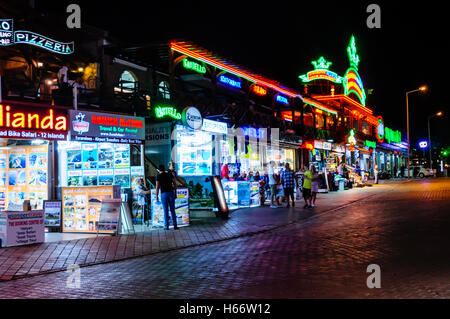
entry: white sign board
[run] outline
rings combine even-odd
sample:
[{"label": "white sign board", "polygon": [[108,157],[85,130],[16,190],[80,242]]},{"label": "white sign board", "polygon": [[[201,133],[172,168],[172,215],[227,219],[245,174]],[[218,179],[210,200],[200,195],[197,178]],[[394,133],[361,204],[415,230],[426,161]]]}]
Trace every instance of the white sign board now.
[{"label": "white sign board", "polygon": [[16,211],[18,212],[10,211],[2,212],[0,218],[0,236],[2,243],[2,247],[9,246],[16,246],[40,243],[44,243],[45,239],[44,210],[34,210],[32,211]]},{"label": "white sign board", "polygon": [[207,119],[203,119],[203,123],[202,130],[205,131],[221,134],[227,134],[228,130],[227,123],[223,122],[209,120]]}]

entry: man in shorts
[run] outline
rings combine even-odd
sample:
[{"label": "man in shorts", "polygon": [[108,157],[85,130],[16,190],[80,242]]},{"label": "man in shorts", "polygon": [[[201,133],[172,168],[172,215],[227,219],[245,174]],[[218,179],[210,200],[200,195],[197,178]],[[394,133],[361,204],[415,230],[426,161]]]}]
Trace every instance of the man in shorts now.
[{"label": "man in shorts", "polygon": [[278,207],[274,202],[276,198],[277,192],[277,183],[278,185],[277,176],[274,170],[275,163],[272,161],[270,161],[269,166],[268,172],[269,184],[271,195],[271,203],[270,207],[272,208],[276,208]]},{"label": "man in shorts", "polygon": [[312,178],[313,176],[311,171],[305,165],[305,171],[303,179],[303,197],[305,201],[304,209],[305,208],[312,208],[311,201],[311,196]]}]

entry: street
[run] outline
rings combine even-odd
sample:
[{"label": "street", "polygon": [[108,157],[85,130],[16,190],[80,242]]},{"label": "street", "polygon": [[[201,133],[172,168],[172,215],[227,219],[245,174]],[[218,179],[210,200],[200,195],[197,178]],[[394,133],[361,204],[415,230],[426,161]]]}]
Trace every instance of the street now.
[{"label": "street", "polygon": [[[283,225],[209,244],[203,244],[120,261],[82,267],[80,275],[80,288],[67,287],[68,272],[63,271],[0,282],[0,298],[450,298],[450,238],[449,231],[450,178],[418,180],[374,186],[371,195],[338,208],[309,213],[305,218],[297,219],[291,218],[303,211],[303,202],[299,201],[295,208],[273,210],[269,212],[280,214],[280,219],[290,216]],[[370,274],[365,271],[369,264],[378,264],[381,270],[381,288],[369,289],[365,282]],[[344,191],[337,194],[319,194],[318,209],[328,196],[346,196]],[[363,192],[365,189],[355,189],[351,192]]]}]

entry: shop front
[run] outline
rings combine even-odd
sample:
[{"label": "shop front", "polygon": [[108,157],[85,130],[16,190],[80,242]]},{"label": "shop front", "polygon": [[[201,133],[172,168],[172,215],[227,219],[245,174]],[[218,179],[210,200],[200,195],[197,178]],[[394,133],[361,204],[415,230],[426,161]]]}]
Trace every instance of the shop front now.
[{"label": "shop front", "polygon": [[[128,217],[136,226],[151,218],[145,206],[138,205],[136,192],[139,178],[145,178],[143,162],[143,145],[145,137],[145,123],[143,118],[107,113],[90,112],[79,110],[69,110],[70,141],[59,141],[57,145],[58,163],[58,199],[62,201],[62,219],[61,232],[89,233],[119,231],[117,223],[106,229],[99,229],[98,223],[102,213],[103,203],[112,200],[120,201],[122,208],[122,213],[129,211],[130,215],[122,215],[122,219]],[[133,151],[137,148],[140,154]]]},{"label": "shop front", "polygon": [[57,176],[55,169],[56,161],[55,150],[55,141],[63,141],[67,139],[68,121],[67,110],[61,107],[9,101],[4,101],[0,105],[0,210],[1,214],[0,221],[0,237],[3,246],[30,244],[43,241],[45,224],[44,215],[44,202],[52,198]]}]

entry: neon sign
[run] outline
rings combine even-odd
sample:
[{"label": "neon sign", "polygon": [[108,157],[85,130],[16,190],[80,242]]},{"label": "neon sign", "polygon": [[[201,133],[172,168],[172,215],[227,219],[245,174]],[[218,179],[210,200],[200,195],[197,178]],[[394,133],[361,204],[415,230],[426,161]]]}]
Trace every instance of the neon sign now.
[{"label": "neon sign", "polygon": [[7,105],[0,104],[0,138],[15,138],[57,140],[65,140],[68,127],[68,121],[65,113],[53,108],[45,108],[45,111],[36,111],[35,105],[31,111],[30,108],[18,108]]},{"label": "neon sign", "polygon": [[387,127],[385,127],[385,138],[388,143],[394,142],[395,143],[401,143],[401,132],[399,131],[394,131]]},{"label": "neon sign", "polygon": [[300,75],[299,78],[301,78],[303,82],[309,82],[313,80],[319,79],[323,79],[331,81],[337,83],[341,83],[342,81],[342,77],[338,76],[335,72],[329,71],[328,69],[332,62],[327,61],[322,57],[321,57],[317,60],[310,63],[314,65],[315,69],[314,71],[311,71],[304,75]]},{"label": "neon sign", "polygon": [[183,67],[189,70],[193,70],[194,71],[202,74],[206,73],[206,67],[196,62],[188,60],[186,57],[184,60],[183,58]]},{"label": "neon sign", "polygon": [[241,88],[241,82],[238,80],[234,80],[224,75],[222,75],[219,77],[219,81],[230,86],[237,88]]},{"label": "neon sign", "polygon": [[254,92],[259,95],[264,96],[267,94],[267,90],[263,87],[262,86],[254,85],[253,88],[253,92]]},{"label": "neon sign", "polygon": [[376,148],[376,142],[367,140],[365,140],[364,143],[364,145],[370,148]]},{"label": "neon sign", "polygon": [[57,41],[39,34],[29,31],[20,30],[18,31],[14,31],[13,24],[13,19],[0,19],[0,46],[6,46],[14,44],[27,44],[36,46],[50,51],[56,53],[65,55],[70,54],[74,52],[74,42],[66,43]]},{"label": "neon sign", "polygon": [[357,70],[358,70],[358,65],[360,61],[359,57],[357,53],[356,45],[354,36],[352,35],[350,42],[347,48],[348,58],[349,56],[350,67],[347,71],[344,77],[344,94],[348,96],[351,92],[356,95],[360,101],[362,105],[365,105],[365,101],[366,97],[364,90],[363,84]]},{"label": "neon sign", "polygon": [[352,128],[349,133],[350,134],[348,138],[348,141],[351,146],[353,146],[357,143],[355,138],[354,135],[354,131]]},{"label": "neon sign", "polygon": [[377,119],[378,122],[377,129],[376,137],[379,142],[381,143],[384,141],[385,129],[383,120],[381,116],[378,116]]},{"label": "neon sign", "polygon": [[173,118],[178,120],[182,117],[181,113],[178,112],[176,108],[169,106],[171,107],[163,107],[157,106],[155,109],[155,114],[157,118],[162,118],[166,116],[169,116]]},{"label": "neon sign", "polygon": [[281,95],[277,95],[276,97],[276,101],[281,102],[279,103],[287,104],[285,105],[289,104],[288,99],[285,97]]}]

